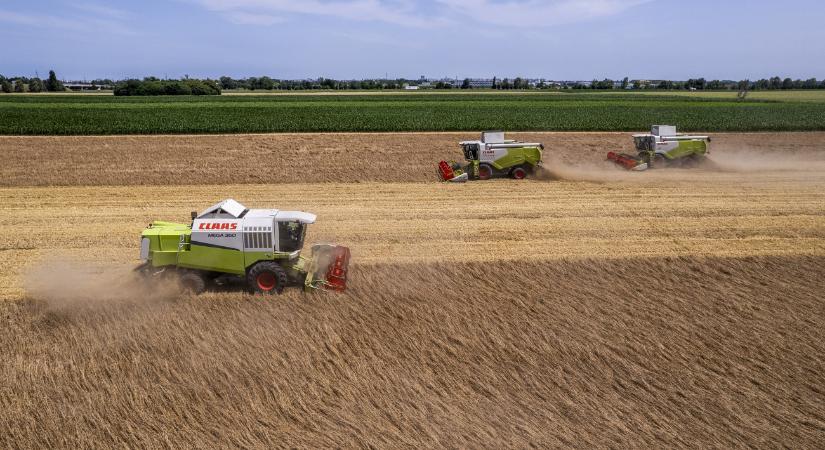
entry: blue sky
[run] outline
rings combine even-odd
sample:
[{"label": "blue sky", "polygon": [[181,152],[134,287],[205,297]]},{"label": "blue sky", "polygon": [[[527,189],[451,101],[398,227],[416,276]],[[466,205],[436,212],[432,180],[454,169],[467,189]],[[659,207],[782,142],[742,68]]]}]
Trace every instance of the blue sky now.
[{"label": "blue sky", "polygon": [[270,76],[274,78],[332,77],[343,78],[408,77],[540,77],[552,79],[651,78],[686,79],[691,77],[753,79],[778,75],[796,78],[825,78],[825,2],[814,0],[787,1],[569,0],[151,0],[137,2],[86,0],[0,0],[0,75],[32,75],[54,69],[62,79],[143,77],[149,75],[164,77]]}]

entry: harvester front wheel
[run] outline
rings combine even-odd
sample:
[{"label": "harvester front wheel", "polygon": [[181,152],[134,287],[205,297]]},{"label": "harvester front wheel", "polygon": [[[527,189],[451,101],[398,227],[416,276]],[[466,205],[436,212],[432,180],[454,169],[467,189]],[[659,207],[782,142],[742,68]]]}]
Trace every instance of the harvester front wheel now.
[{"label": "harvester front wheel", "polygon": [[256,264],[247,272],[247,283],[252,291],[257,293],[274,294],[272,293],[280,294],[285,287],[288,281],[288,276],[283,267],[276,263],[271,261],[264,261]]},{"label": "harvester front wheel", "polygon": [[194,272],[186,272],[180,276],[179,283],[184,292],[196,295],[203,293],[206,289],[206,281],[200,273]]},{"label": "harvester front wheel", "polygon": [[665,168],[667,162],[664,156],[658,154],[656,155],[655,155],[652,161],[653,162],[652,167],[655,168]]},{"label": "harvester front wheel", "polygon": [[481,180],[489,180],[493,175],[493,170],[491,166],[487,164],[480,164],[478,168],[478,178]]},{"label": "harvester front wheel", "polygon": [[527,171],[522,167],[515,167],[511,172],[511,176],[513,179],[520,180],[526,178],[527,174]]}]

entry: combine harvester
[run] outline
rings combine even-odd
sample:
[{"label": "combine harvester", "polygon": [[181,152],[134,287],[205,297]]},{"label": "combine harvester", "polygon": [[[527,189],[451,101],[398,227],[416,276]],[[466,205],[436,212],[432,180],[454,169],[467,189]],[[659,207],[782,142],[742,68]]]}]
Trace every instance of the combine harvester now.
[{"label": "combine harvester", "polygon": [[438,171],[441,181],[462,182],[469,180],[487,180],[494,177],[508,176],[514,179],[524,179],[527,175],[535,172],[536,168],[541,165],[544,146],[540,143],[524,143],[511,140],[505,140],[503,131],[484,131],[481,136],[481,140],[460,142],[467,165],[463,166],[456,162],[440,161]]},{"label": "combine harvester", "polygon": [[708,144],[712,141],[709,136],[697,136],[677,134],[675,126],[655,125],[649,134],[638,134],[633,136],[637,153],[637,157],[622,153],[608,152],[607,158],[628,170],[641,171],[651,168],[658,168],[697,162],[709,154]]},{"label": "combine harvester", "polygon": [[347,275],[350,253],[347,247],[329,244],[316,244],[311,247],[311,256],[307,258],[301,256],[307,225],[315,223],[316,215],[303,212],[256,209],[249,209],[231,198],[212,206],[199,214],[193,212],[191,225],[159,221],[154,222],[142,232],[140,256],[144,263],[135,270],[149,276],[174,275],[185,289],[197,294],[203,292],[209,283],[222,284],[227,281],[244,281],[252,292],[280,294],[287,285],[303,286],[305,290],[318,289],[345,291],[347,284]]}]

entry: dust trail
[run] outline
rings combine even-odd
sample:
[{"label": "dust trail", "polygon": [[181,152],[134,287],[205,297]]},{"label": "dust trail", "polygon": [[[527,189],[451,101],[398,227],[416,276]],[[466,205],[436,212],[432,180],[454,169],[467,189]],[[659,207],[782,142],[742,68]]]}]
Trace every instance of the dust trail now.
[{"label": "dust trail", "polygon": [[700,161],[686,161],[681,164],[672,164],[667,167],[660,167],[640,172],[628,171],[608,161],[596,161],[590,160],[574,163],[567,162],[555,157],[547,158],[543,167],[536,172],[535,178],[539,180],[560,181],[582,181],[602,183],[611,182],[624,182],[683,181],[692,180],[703,174],[744,173],[796,172],[800,173],[825,172],[825,156],[810,152],[798,152],[794,153],[758,151],[751,149],[717,151]]},{"label": "dust trail", "polygon": [[825,171],[825,156],[819,153],[807,152],[791,152],[783,151],[771,152],[753,149],[743,148],[714,153],[710,156],[711,167],[719,171],[728,172],[746,173],[750,172],[791,171],[805,172],[816,171],[821,172]]},{"label": "dust trail", "polygon": [[48,312],[69,313],[78,309],[100,308],[115,305],[125,305],[173,298],[181,294],[176,282],[169,280],[147,280],[133,270],[134,266],[128,265],[102,266],[66,259],[58,259],[38,264],[24,274],[24,288],[30,298],[43,304]]},{"label": "dust trail", "polygon": [[643,179],[638,172],[625,171],[608,161],[599,162],[591,161],[579,163],[568,163],[558,158],[552,157],[545,161],[543,166],[536,171],[535,178],[540,180],[557,181],[576,181],[603,182],[634,181]]}]

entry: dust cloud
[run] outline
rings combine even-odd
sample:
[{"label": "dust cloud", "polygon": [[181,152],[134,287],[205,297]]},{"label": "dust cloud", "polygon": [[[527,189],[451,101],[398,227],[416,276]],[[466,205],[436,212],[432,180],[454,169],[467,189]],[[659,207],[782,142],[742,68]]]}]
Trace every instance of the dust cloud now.
[{"label": "dust cloud", "polygon": [[535,179],[547,181],[584,181],[601,183],[605,182],[632,181],[641,179],[639,172],[627,171],[619,167],[608,161],[599,162],[591,161],[576,163],[570,163],[554,157],[549,157],[544,163],[536,172]]},{"label": "dust cloud", "polygon": [[825,172],[825,155],[811,152],[769,152],[743,148],[714,153],[709,157],[712,168],[718,171],[743,173],[780,171],[785,172],[791,171],[808,172],[814,171]]},{"label": "dust cloud", "polygon": [[600,183],[617,182],[626,182],[643,183],[653,181],[688,181],[704,174],[723,174],[797,172],[801,174],[813,172],[825,173],[825,156],[819,153],[809,152],[782,153],[743,148],[738,150],[727,150],[713,153],[699,161],[693,161],[661,167],[639,172],[626,170],[609,161],[588,160],[572,163],[555,156],[547,157],[543,166],[536,171],[535,179],[549,181],[580,181]]},{"label": "dust cloud", "polygon": [[78,309],[83,310],[171,299],[180,295],[181,291],[177,283],[168,279],[154,280],[145,278],[135,271],[133,265],[102,266],[68,259],[59,259],[38,264],[30,268],[23,276],[24,288],[29,298],[42,304],[48,312],[69,313]]}]

